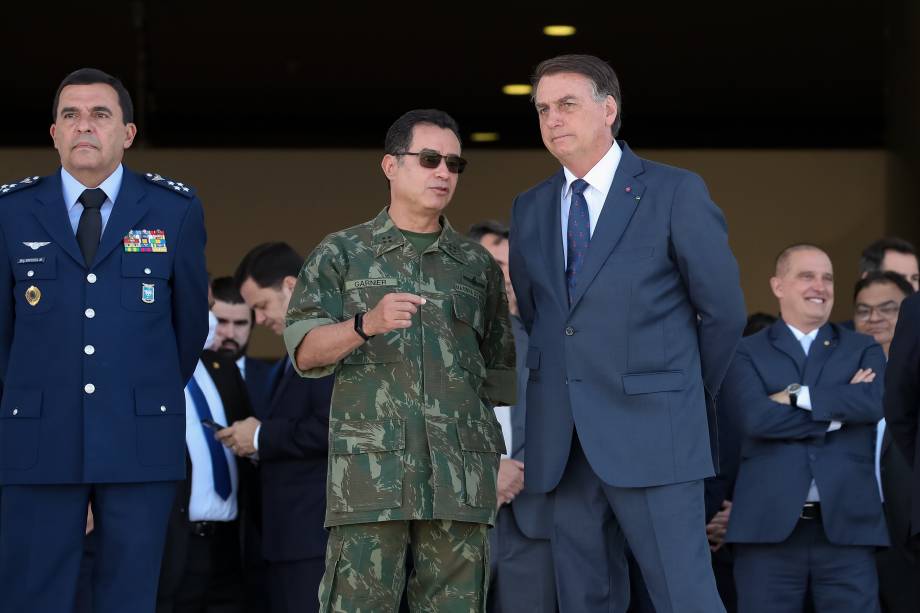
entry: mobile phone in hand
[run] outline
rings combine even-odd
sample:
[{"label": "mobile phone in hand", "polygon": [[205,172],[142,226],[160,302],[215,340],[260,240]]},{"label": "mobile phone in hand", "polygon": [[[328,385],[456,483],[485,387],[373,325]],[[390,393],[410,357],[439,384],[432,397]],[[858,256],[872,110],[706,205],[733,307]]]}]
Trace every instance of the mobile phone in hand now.
[{"label": "mobile phone in hand", "polygon": [[210,419],[202,419],[201,421],[202,425],[211,429],[216,432],[227,427]]}]

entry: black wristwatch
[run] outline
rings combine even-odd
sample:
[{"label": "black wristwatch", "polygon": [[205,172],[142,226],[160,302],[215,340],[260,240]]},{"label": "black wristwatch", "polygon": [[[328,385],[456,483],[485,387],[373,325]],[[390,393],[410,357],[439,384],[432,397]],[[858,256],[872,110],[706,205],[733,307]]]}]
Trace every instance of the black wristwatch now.
[{"label": "black wristwatch", "polygon": [[363,319],[366,314],[366,311],[359,311],[354,317],[354,330],[365,342],[373,338],[373,335],[368,335],[364,332],[363,325]]},{"label": "black wristwatch", "polygon": [[788,385],[785,391],[788,393],[790,400],[790,405],[797,408],[798,407],[797,402],[798,393],[801,391],[802,386],[798,383],[793,383]]}]

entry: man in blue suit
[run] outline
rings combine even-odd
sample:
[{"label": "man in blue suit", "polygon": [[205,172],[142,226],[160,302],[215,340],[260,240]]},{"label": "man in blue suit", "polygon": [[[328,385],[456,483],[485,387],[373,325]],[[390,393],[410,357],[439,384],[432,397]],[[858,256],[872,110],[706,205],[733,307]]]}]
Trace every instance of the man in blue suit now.
[{"label": "man in blue suit", "polygon": [[0,480],[3,486],[0,549],[0,612],[58,613],[73,609],[88,503],[92,502],[95,524],[94,611],[153,612],[168,516],[178,481],[185,477],[185,383],[193,373],[208,330],[203,210],[191,187],[155,174],[137,175],[120,163],[136,132],[130,96],[120,81],[96,69],[81,69],[64,78],[55,97],[51,134],[63,168],[47,178],[31,177],[0,187],[0,297],[0,371],[3,393],[0,405]]},{"label": "man in blue suit", "polygon": [[[272,613],[310,613],[319,610],[318,588],[323,574],[327,534],[324,528],[329,416],[334,376],[308,380],[299,376],[285,355],[273,370],[270,402],[264,415],[235,422],[218,433],[220,440],[238,455],[259,454],[262,502],[262,552],[268,564],[267,579]],[[256,245],[241,261],[234,276],[247,305],[254,310],[256,323],[265,326],[280,336],[284,328],[284,320],[303,259],[289,244],[279,242]]]},{"label": "man in blue suit", "polygon": [[770,285],[780,305],[781,320],[764,330],[742,340],[723,385],[722,401],[742,430],[741,462],[736,482],[726,541],[733,544],[739,613],[802,612],[809,591],[816,613],[871,613],[879,610],[875,548],[889,543],[874,467],[875,427],[881,417],[885,358],[881,347],[871,338],[828,322],[834,299],[833,269],[826,253],[816,246],[800,243],[781,252]]},{"label": "man in blue suit", "polygon": [[529,448],[524,478],[530,491],[555,492],[552,546],[561,612],[624,611],[629,598],[623,536],[641,568],[657,613],[723,611],[712,574],[705,530],[703,479],[713,474],[714,400],[746,320],[737,266],[729,247],[724,219],[697,174],[639,159],[624,143],[613,140],[620,126],[620,87],[611,66],[593,56],[562,56],[540,63],[534,76],[536,109],[545,146],[564,166],[554,176],[515,198],[511,236],[511,274],[522,320],[529,334],[526,439]]},{"label": "man in blue suit", "polygon": [[491,613],[511,613],[517,611],[532,613],[553,613],[557,610],[555,583],[550,542],[552,527],[552,502],[550,494],[529,492],[524,483],[526,405],[524,401],[527,378],[524,362],[527,353],[528,339],[519,315],[508,267],[509,229],[493,220],[472,225],[467,237],[479,242],[493,257],[504,275],[511,325],[515,343],[517,376],[517,404],[511,407],[498,406],[494,409],[503,434],[508,455],[503,455],[498,469],[498,511],[494,528],[489,532],[491,577],[487,607]]}]

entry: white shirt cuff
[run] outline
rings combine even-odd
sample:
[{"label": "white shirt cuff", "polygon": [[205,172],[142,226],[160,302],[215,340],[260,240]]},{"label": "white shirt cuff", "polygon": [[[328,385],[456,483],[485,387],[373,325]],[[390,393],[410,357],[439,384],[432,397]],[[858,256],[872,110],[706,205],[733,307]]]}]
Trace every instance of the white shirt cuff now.
[{"label": "white shirt cuff", "polygon": [[802,386],[797,394],[797,400],[796,404],[798,408],[801,408],[810,411],[812,410],[812,406],[810,400],[810,394],[808,386]]},{"label": "white shirt cuff", "polygon": [[254,434],[253,445],[257,453],[259,450],[259,436],[261,428],[261,424],[259,424],[256,429]]},{"label": "white shirt cuff", "polygon": [[842,422],[838,421],[835,420],[830,423],[828,427],[827,432],[830,432],[838,430],[842,427]]}]

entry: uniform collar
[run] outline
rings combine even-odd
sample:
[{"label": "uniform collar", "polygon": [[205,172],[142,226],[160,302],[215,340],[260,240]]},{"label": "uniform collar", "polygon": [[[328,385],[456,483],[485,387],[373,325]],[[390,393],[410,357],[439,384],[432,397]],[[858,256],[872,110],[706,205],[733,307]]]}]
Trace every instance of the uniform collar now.
[{"label": "uniform collar", "polygon": [[[372,241],[376,258],[398,247],[403,247],[407,242],[405,237],[389,216],[388,207],[384,207],[372,223]],[[461,238],[445,216],[441,215],[439,219],[441,227],[441,232],[433,245],[462,264],[466,262],[460,244]]]},{"label": "uniform collar", "polygon": [[[81,183],[62,167],[61,171],[62,191],[64,199],[68,212],[77,204],[79,198],[86,189],[91,189]],[[98,187],[103,190],[109,200],[114,204],[120,191],[124,172],[123,164],[119,164],[112,174],[103,181]]]}]

